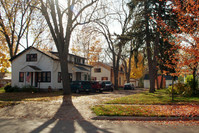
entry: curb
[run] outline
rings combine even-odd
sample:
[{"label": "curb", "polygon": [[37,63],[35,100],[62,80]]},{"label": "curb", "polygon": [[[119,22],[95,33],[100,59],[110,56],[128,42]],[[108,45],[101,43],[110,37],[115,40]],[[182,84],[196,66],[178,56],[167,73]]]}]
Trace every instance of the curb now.
[{"label": "curb", "polygon": [[199,121],[199,117],[137,117],[131,116],[133,117],[125,116],[99,116],[91,118],[93,120],[106,120],[119,121],[117,120],[122,121],[189,121],[193,120],[195,121]]}]

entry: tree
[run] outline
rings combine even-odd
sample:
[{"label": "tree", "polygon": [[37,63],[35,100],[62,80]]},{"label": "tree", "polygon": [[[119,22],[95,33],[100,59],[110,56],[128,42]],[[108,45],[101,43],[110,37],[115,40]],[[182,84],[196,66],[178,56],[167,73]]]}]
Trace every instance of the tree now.
[{"label": "tree", "polygon": [[9,54],[8,49],[6,46],[5,41],[2,36],[0,32],[0,44],[1,42],[0,49],[0,72],[5,72],[8,70],[6,69],[10,67],[9,57],[8,52]]},{"label": "tree", "polygon": [[75,37],[74,38],[73,44],[71,50],[73,54],[77,55],[82,56],[88,60],[88,64],[91,64],[92,62],[96,62],[100,61],[100,57],[103,57],[101,56],[102,50],[102,46],[101,37],[98,33],[94,31],[92,26],[83,26],[81,30],[78,30]]},{"label": "tree", "polygon": [[19,46],[25,47],[24,46],[22,43],[23,38],[25,37],[25,33],[27,32],[30,27],[31,23],[33,20],[32,16],[34,12],[35,14],[36,12],[36,8],[34,7],[38,5],[38,1],[36,0],[26,1],[28,0],[19,1],[21,0],[0,0],[0,7],[1,5],[0,14],[0,31],[7,45],[9,53],[10,58],[14,57],[19,51]]},{"label": "tree", "polygon": [[145,67],[144,68],[144,63],[143,62],[144,58],[141,52],[139,53],[137,59],[138,57],[138,61],[136,64],[135,61],[136,63],[135,58],[134,56],[131,63],[132,68],[131,66],[131,71],[130,76],[131,78],[138,79],[142,77],[144,73]]},{"label": "tree", "polygon": [[[95,23],[97,24],[96,29],[99,33],[103,35],[108,45],[107,53],[110,53],[109,56],[111,59],[113,64],[114,82],[115,89],[118,89],[118,74],[121,61],[122,51],[125,44],[131,40],[130,36],[128,34],[131,28],[132,16],[132,12],[128,7],[127,2],[124,0],[123,0],[116,4],[119,5],[120,5],[118,9],[114,5],[113,9],[110,9],[109,7],[109,15],[107,15],[107,17],[101,21],[96,21]],[[113,31],[112,30],[111,28],[112,24],[116,24],[117,23],[118,24],[121,32],[117,33]]]},{"label": "tree", "polygon": [[86,0],[82,1],[76,0],[69,0],[61,6],[59,0],[45,0],[47,1],[40,0],[41,4],[41,11],[44,16],[49,28],[56,47],[58,51],[59,55],[60,62],[61,68],[61,74],[63,82],[64,94],[64,95],[68,95],[71,93],[69,80],[68,69],[68,60],[67,60],[71,38],[72,33],[77,26],[87,24],[85,23],[89,23],[95,19],[100,19],[98,13],[96,16],[95,12],[101,8],[100,3],[101,5],[100,0]]},{"label": "tree", "polygon": [[[144,37],[143,31],[144,33],[143,22],[144,20],[142,16],[143,14],[143,10],[140,10],[140,3],[136,1],[135,1],[133,2],[128,3],[128,5],[131,9],[132,15],[132,22],[131,29],[132,30],[128,31],[128,35],[131,39],[131,41],[126,44],[123,51],[122,56],[123,65],[125,68],[125,74],[127,82],[130,82],[130,78],[132,78],[132,72],[131,72],[134,68],[135,65],[137,67],[139,60],[139,52],[143,51],[143,55],[145,55],[144,48],[143,49],[144,43],[143,39]],[[144,64],[144,60],[143,58],[143,62]],[[137,76],[136,78],[138,78]]]},{"label": "tree", "polygon": [[175,38],[175,43],[172,44],[180,50],[181,50],[180,55],[177,55],[178,60],[180,65],[190,69],[188,70],[190,71],[191,69],[191,72],[193,76],[193,91],[195,95],[196,93],[196,73],[198,68],[199,54],[199,33],[198,35],[199,23],[198,16],[199,8],[198,9],[199,4],[198,1],[190,0],[181,1],[179,0],[173,0],[172,2],[173,10],[172,10],[175,15],[176,13],[176,18],[178,29],[176,29],[163,22],[160,24],[163,25],[167,31],[167,32],[171,33]]},{"label": "tree", "polygon": [[[180,30],[179,32],[185,35],[181,35],[181,36],[178,40],[178,45],[181,44],[181,48],[185,53],[182,60],[185,66],[188,66],[192,72],[193,78],[193,93],[196,94],[196,74],[198,69],[199,55],[199,22],[198,18],[199,8],[199,1],[189,0],[182,1],[176,0],[174,0],[174,5],[175,9],[173,10],[177,15],[177,21],[179,22],[178,25]],[[187,43],[188,45],[188,46],[186,45]]]}]

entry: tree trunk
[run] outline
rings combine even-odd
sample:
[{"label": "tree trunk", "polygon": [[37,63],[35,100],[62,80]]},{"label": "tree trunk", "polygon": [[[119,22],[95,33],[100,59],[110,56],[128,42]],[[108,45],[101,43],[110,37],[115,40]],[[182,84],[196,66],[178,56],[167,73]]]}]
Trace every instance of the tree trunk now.
[{"label": "tree trunk", "polygon": [[174,101],[174,79],[175,77],[173,75],[172,80],[172,101]]},{"label": "tree trunk", "polygon": [[149,91],[150,93],[154,93],[155,91],[155,74],[154,74],[155,72],[153,70],[153,64],[152,55],[150,43],[150,39],[149,24],[149,19],[148,6],[148,2],[149,1],[145,2],[145,27],[146,25],[145,33],[146,35],[145,40],[147,48],[147,57],[148,61],[149,73],[150,87]]},{"label": "tree trunk", "polygon": [[193,91],[193,94],[196,95],[196,73],[197,69],[194,69],[193,72],[193,89],[192,87]]},{"label": "tree trunk", "polygon": [[67,53],[62,53],[62,55],[60,55],[60,58],[63,58],[60,60],[61,72],[62,80],[63,90],[63,94],[66,95],[70,95],[71,93],[70,84],[68,70],[68,61],[66,57],[69,56],[65,54]]},{"label": "tree trunk", "polygon": [[156,83],[158,91],[160,88],[159,89],[159,84],[158,75],[156,75]]},{"label": "tree trunk", "polygon": [[163,79],[164,77],[162,73],[161,78],[160,88],[163,89]]},{"label": "tree trunk", "polygon": [[115,68],[114,73],[114,79],[115,89],[118,90],[118,72]]}]

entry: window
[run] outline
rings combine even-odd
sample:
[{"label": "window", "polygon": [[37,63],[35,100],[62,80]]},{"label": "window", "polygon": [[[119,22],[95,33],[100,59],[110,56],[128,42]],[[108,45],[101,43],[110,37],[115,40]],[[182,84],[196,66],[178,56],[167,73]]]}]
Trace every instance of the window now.
[{"label": "window", "polygon": [[96,73],[100,73],[101,72],[101,68],[94,68],[94,72]]},{"label": "window", "polygon": [[58,72],[58,83],[60,83],[62,81],[61,72]]},{"label": "window", "polygon": [[103,81],[104,80],[108,80],[108,77],[102,77],[101,80]]},{"label": "window", "polygon": [[41,82],[41,73],[39,71],[38,76],[38,81]]},{"label": "window", "polygon": [[92,77],[91,79],[92,81],[96,81],[98,79],[96,77]]},{"label": "window", "polygon": [[[62,79],[61,74],[61,72],[58,72],[58,83],[61,83]],[[72,81],[72,73],[69,73],[69,80]]]},{"label": "window", "polygon": [[37,54],[27,54],[26,57],[26,61],[28,62],[32,62],[37,61]]},{"label": "window", "polygon": [[69,73],[69,80],[72,81],[72,73]]},{"label": "window", "polygon": [[24,72],[19,72],[19,82],[24,82]]},{"label": "window", "polygon": [[75,59],[75,63],[81,63],[81,59],[76,57],[73,59]]},{"label": "window", "polygon": [[82,62],[82,64],[85,64],[85,59],[83,59]]},{"label": "window", "polygon": [[39,72],[38,75],[38,81],[41,82],[51,82],[51,72]]}]

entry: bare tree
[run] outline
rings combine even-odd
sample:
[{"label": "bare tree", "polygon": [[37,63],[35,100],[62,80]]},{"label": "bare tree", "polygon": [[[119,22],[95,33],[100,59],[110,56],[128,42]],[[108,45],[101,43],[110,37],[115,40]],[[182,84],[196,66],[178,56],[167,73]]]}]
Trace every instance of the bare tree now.
[{"label": "bare tree", "polygon": [[67,59],[69,51],[69,47],[72,33],[77,26],[86,24],[91,22],[95,19],[100,19],[99,16],[101,16],[95,12],[98,11],[104,7],[100,6],[101,2],[100,0],[87,0],[81,1],[83,0],[69,0],[62,4],[59,0],[40,0],[41,4],[41,11],[44,16],[49,28],[55,44],[59,54],[60,63],[61,67],[61,74],[63,81],[64,95],[68,95],[71,93],[69,80],[68,76],[68,61]]},{"label": "bare tree", "polygon": [[[6,41],[9,52],[10,58],[11,58],[17,54],[18,51],[19,53],[19,46],[26,48],[25,45],[21,44],[21,42],[25,36],[26,33],[30,27],[33,20],[33,14],[37,12],[37,10],[35,7],[40,3],[36,0],[33,0],[29,1],[25,0],[21,1],[22,0],[11,0],[13,1],[5,0],[0,0],[0,7],[1,5],[0,14],[0,31],[2,34],[2,35]],[[37,34],[39,36],[40,34],[41,33]]]},{"label": "bare tree", "polygon": [[[110,51],[111,55],[111,59],[113,64],[114,80],[115,89],[118,89],[118,74],[120,65],[122,50],[126,43],[132,39],[129,38],[131,38],[128,34],[131,29],[132,13],[129,9],[125,0],[121,0],[123,1],[116,1],[120,3],[120,4],[118,8],[110,9],[111,13],[109,13],[109,14],[105,20],[96,22],[97,25],[96,30],[104,36],[108,45],[108,50]],[[120,33],[113,33],[111,30],[111,26],[113,23],[117,23],[117,25],[120,25]]]}]

